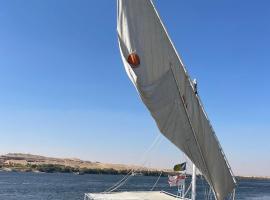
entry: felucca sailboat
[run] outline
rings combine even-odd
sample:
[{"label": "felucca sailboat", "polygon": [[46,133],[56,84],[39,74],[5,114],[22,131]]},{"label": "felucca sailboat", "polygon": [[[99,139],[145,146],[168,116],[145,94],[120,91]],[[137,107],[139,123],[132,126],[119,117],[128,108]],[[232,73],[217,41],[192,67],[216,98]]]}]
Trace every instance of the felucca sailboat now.
[{"label": "felucca sailboat", "polygon": [[[196,168],[200,171],[210,186],[216,200],[234,199],[236,185],[236,181],[223,151],[212,127],[198,95],[196,82],[192,82],[156,10],[152,0],[118,0],[117,27],[118,39],[122,58],[126,72],[137,90],[142,100],[150,112],[162,134],[182,151],[194,164],[193,169],[191,199],[196,200]],[[108,199],[121,200],[119,199],[169,200],[177,198],[182,199],[189,199],[184,196],[176,196],[170,195],[165,192],[149,191],[150,192],[117,192],[93,194],[86,194],[86,198],[93,199]]]}]

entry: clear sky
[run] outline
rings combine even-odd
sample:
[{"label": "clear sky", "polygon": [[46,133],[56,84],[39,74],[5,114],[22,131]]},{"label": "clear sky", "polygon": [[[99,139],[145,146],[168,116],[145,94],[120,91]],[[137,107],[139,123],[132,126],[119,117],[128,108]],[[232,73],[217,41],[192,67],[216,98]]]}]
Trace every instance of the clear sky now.
[{"label": "clear sky", "polygon": [[[37,1],[33,0],[1,0],[0,5],[0,153],[19,152],[61,157],[74,157],[94,161],[121,163],[136,163],[143,153],[159,133],[152,118],[140,100],[134,88],[126,75],[120,58],[116,34],[116,0],[56,0]],[[155,0],[156,6],[192,78],[197,78],[199,85],[199,91],[205,107],[235,174],[240,175],[251,175],[270,176],[270,110],[269,105],[270,99],[269,84],[270,66],[270,0],[253,1],[239,0],[207,0],[203,1],[193,0]],[[163,138],[162,142],[149,159],[149,166],[170,167],[182,157],[180,151]]]}]

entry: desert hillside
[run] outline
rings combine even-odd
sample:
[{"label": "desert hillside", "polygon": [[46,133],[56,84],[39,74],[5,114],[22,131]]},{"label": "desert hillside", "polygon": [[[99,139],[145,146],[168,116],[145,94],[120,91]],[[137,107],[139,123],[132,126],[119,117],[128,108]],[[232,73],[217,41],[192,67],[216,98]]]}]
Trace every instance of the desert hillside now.
[{"label": "desert hillside", "polygon": [[[92,174],[126,174],[132,170],[136,170],[141,173],[145,175],[159,175],[162,170],[164,176],[173,171],[169,169],[159,169],[147,168],[133,165],[115,164],[86,161],[74,158],[55,158],[36,155],[17,153],[10,153],[8,154],[0,156],[0,171],[10,171],[33,172],[50,172],[48,173],[57,172],[67,173]],[[270,179],[270,177],[262,177],[242,176],[238,176],[237,179]]]},{"label": "desert hillside", "polygon": [[[139,169],[140,172],[155,173],[161,171],[158,169],[151,169],[137,166],[120,164],[114,164],[102,163],[98,162],[84,161],[79,159],[63,158],[55,158],[36,155],[16,153],[10,153],[5,155],[0,156],[0,166],[2,170],[9,171],[30,171],[53,172],[78,172],[82,171],[90,173],[125,173],[133,169]],[[169,170],[161,170],[167,172]]]}]

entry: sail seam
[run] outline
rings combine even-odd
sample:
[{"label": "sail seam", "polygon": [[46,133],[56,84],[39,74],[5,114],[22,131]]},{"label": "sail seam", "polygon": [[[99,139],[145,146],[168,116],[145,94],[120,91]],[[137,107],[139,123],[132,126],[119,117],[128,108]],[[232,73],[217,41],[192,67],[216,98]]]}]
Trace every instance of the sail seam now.
[{"label": "sail seam", "polygon": [[180,93],[180,98],[182,103],[187,116],[188,120],[190,126],[196,143],[202,158],[202,160],[204,164],[208,174],[209,179],[210,179],[209,181],[211,182],[212,188],[214,192],[216,198],[216,193],[213,183],[209,170],[204,157],[200,146],[198,140],[196,136],[196,134],[191,122],[188,112],[182,97],[181,94],[180,89],[178,85],[178,83],[175,77],[174,71],[173,70],[171,65],[172,74],[173,72],[173,77],[178,89],[179,95]]}]

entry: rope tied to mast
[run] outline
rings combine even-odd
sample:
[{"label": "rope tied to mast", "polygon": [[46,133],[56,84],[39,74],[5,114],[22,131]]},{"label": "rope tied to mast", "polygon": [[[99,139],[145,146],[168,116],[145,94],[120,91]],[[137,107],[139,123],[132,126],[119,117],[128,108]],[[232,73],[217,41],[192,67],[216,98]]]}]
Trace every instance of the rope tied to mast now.
[{"label": "rope tied to mast", "polygon": [[152,143],[148,148],[143,154],[140,160],[141,160],[142,163],[140,167],[136,168],[132,168],[123,178],[112,186],[110,187],[102,193],[108,193],[112,192],[116,190],[122,186],[132,177],[132,173],[136,172],[143,168],[145,165],[147,161],[147,157],[150,152],[151,151],[153,150],[155,146],[159,145],[161,141],[161,134],[158,134]]}]

